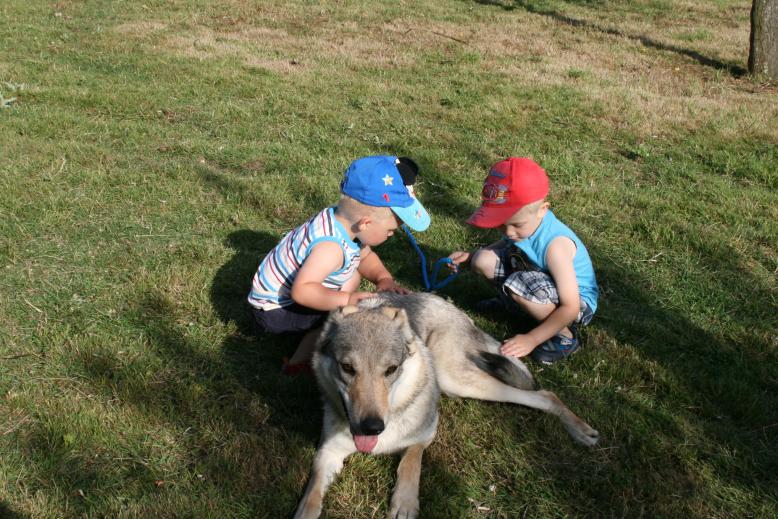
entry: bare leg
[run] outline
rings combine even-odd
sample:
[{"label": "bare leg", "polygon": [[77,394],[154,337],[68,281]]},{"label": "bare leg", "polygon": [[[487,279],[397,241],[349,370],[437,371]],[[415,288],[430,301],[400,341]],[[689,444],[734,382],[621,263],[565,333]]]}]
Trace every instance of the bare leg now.
[{"label": "bare leg", "polygon": [[424,449],[424,445],[413,445],[405,450],[397,470],[397,480],[394,492],[391,501],[389,517],[393,519],[413,519],[418,516],[419,508],[419,501],[418,497],[422,455]]},{"label": "bare leg", "polygon": [[[523,298],[511,292],[510,294],[512,298],[522,309],[525,312],[539,322],[544,321],[558,306],[554,304],[542,304],[533,302]],[[573,336],[572,332],[569,327],[565,327],[559,332],[568,338]]]},{"label": "bare leg", "polygon": [[[474,253],[471,263],[471,268],[488,280],[494,281],[494,273],[499,259],[494,250],[487,248],[483,248]],[[512,299],[529,315],[539,322],[545,320],[557,307],[557,305],[551,304],[539,304],[522,298],[515,294],[511,293]],[[560,331],[564,336],[572,337],[572,332],[567,326]]]},{"label": "bare leg", "polygon": [[494,279],[494,275],[498,260],[497,254],[491,248],[482,248],[474,253],[471,259],[471,269],[483,276],[490,281]]}]

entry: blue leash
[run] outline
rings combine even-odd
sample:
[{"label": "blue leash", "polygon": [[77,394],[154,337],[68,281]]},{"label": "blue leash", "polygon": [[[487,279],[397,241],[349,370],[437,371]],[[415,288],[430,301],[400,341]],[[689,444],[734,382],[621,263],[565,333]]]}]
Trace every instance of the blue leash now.
[{"label": "blue leash", "polygon": [[448,284],[460,273],[456,270],[438,283],[437,278],[441,268],[446,264],[451,264],[452,260],[448,257],[440,259],[434,264],[431,275],[432,280],[430,281],[427,271],[427,262],[426,257],[408,227],[403,224],[402,227],[408,236],[409,240],[421,259],[422,275],[426,291],[435,291],[444,287]]}]

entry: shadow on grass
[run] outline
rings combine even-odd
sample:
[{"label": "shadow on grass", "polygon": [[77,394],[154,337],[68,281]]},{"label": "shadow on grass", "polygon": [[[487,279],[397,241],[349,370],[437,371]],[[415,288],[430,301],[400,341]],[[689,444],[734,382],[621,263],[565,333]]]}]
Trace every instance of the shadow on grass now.
[{"label": "shadow on grass", "polygon": [[[742,286],[760,287],[738,260],[724,250],[701,243],[697,251],[719,275],[709,283],[714,296],[739,303],[728,310],[755,329],[741,344],[732,344],[694,324],[682,309],[667,308],[646,279],[606,260],[595,243],[591,246],[604,296],[589,335],[603,329],[616,344],[586,343],[583,352],[570,361],[571,368],[599,377],[599,363],[608,363],[607,380],[591,385],[595,394],[569,386],[573,377],[564,364],[544,369],[538,377],[542,387],[552,390],[603,435],[603,445],[588,451],[573,444],[555,418],[507,404],[478,404],[476,414],[483,423],[501,422],[521,433],[517,440],[535,442],[520,460],[509,445],[499,452],[509,462],[489,473],[500,486],[494,509],[536,515],[558,514],[595,517],[605,508],[613,515],[707,516],[724,509],[726,513],[759,515],[758,503],[730,502],[720,494],[728,491],[768,496],[776,494],[770,482],[778,460],[775,453],[778,385],[774,370],[778,360],[760,331],[769,318],[770,293],[758,287],[740,297]],[[209,481],[220,481],[225,494],[238,495],[252,510],[283,515],[292,510],[300,496],[319,433],[321,416],[317,389],[311,379],[286,379],[279,374],[280,359],[296,347],[296,337],[253,338],[245,298],[258,261],[279,239],[270,233],[238,230],[226,239],[234,254],[215,274],[209,297],[222,323],[236,322],[239,332],[225,339],[216,353],[177,321],[188,319],[163,292],[146,293],[138,302],[133,319],[145,333],[164,367],[153,377],[138,376],[138,370],[121,366],[108,351],[98,363],[93,356],[84,366],[95,384],[148,412],[190,431],[193,462]],[[439,510],[467,510],[471,490],[454,470],[433,457],[425,458],[421,498],[425,516],[444,516]],[[377,250],[400,282],[417,290],[421,285],[419,259],[405,236],[399,235]],[[440,293],[467,310],[492,291],[472,274],[465,273]],[[501,338],[532,324],[515,322],[508,315],[486,316],[486,330]],[[530,474],[543,475],[543,482],[517,482],[512,466],[531,465]],[[457,217],[471,209],[463,199],[454,199],[455,205],[436,208]],[[450,252],[422,244],[430,264]],[[429,167],[424,173],[435,183],[445,176]],[[455,441],[469,441],[454,431]],[[459,505],[445,505],[452,495]],[[427,480],[444,482],[444,486],[431,485]]]},{"label": "shadow on grass", "polygon": [[702,65],[718,70],[725,71],[734,77],[744,76],[748,72],[745,68],[735,63],[729,63],[704,55],[697,51],[671,44],[661,42],[644,35],[631,34],[621,30],[604,26],[585,20],[572,17],[554,10],[537,6],[535,2],[524,0],[503,1],[499,0],[473,0],[479,4],[496,6],[509,11],[517,9],[522,9],[534,14],[542,15],[571,26],[637,41],[646,47],[662,51],[672,52],[692,59]]},{"label": "shadow on grass", "polygon": [[250,335],[253,331],[253,318],[247,302],[247,297],[251,287],[252,278],[263,258],[278,242],[281,237],[271,233],[246,230],[240,230],[232,233],[228,236],[226,243],[234,252],[230,260],[217,271],[211,284],[210,297],[212,305],[223,323],[235,322],[241,332],[246,335]]},{"label": "shadow on grass", "polygon": [[0,518],[7,519],[22,519],[26,517],[26,516],[16,512],[11,509],[8,505],[1,501],[0,502]]},{"label": "shadow on grass", "polygon": [[[756,518],[778,504],[778,496],[771,481],[778,461],[774,446],[778,440],[778,379],[776,375],[777,355],[757,328],[737,345],[694,325],[683,312],[667,309],[647,287],[646,280],[606,262],[598,266],[598,278],[606,293],[592,328],[606,330],[617,342],[613,345],[585,344],[585,350],[569,361],[583,363],[592,377],[600,377],[599,363],[606,363],[608,378],[618,373],[619,379],[600,384],[599,395],[591,397],[559,387],[568,380],[564,365],[547,368],[542,375],[545,387],[560,388],[559,395],[604,435],[602,444],[589,455],[564,448],[546,453],[536,470],[550,473],[549,488],[560,499],[565,499],[573,512],[595,516],[603,503],[610,503],[610,511],[616,515],[657,515],[705,517],[722,513]],[[734,311],[746,322],[768,317],[758,297]],[[723,277],[750,286],[748,273],[738,269]],[[730,258],[713,258],[721,268],[732,265]],[[727,294],[733,281],[723,281],[718,289]],[[754,496],[773,496],[763,503]]]},{"label": "shadow on grass", "polygon": [[[165,422],[167,428],[178,431],[180,453],[175,449],[164,456],[180,456],[178,484],[189,484],[197,478],[214,486],[212,492],[226,500],[238,500],[242,508],[255,511],[248,516],[283,517],[293,510],[302,488],[301,482],[311,461],[307,454],[317,442],[321,416],[318,392],[311,378],[290,379],[280,374],[280,358],[297,345],[292,338],[259,339],[238,333],[229,337],[217,348],[190,334],[187,325],[176,319],[177,306],[162,293],[149,293],[138,302],[132,317],[147,339],[151,349],[137,364],[123,362],[110,350],[82,356],[82,368],[94,387],[146,415],[150,423]],[[165,478],[163,468],[147,462],[143,473],[130,478],[151,482]],[[151,451],[137,454],[139,458],[155,459],[158,455]]]}]

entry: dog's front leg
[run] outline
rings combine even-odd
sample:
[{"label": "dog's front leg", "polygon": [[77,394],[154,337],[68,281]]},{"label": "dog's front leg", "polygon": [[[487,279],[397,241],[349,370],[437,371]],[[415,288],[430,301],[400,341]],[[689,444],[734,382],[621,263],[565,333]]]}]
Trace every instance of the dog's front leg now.
[{"label": "dog's front leg", "polygon": [[400,461],[397,471],[397,480],[394,492],[392,496],[389,517],[393,519],[412,519],[417,517],[419,512],[419,501],[418,497],[422,455],[425,447],[420,444],[408,447],[405,451]]},{"label": "dog's front leg", "polygon": [[316,453],[310,478],[304,495],[299,504],[294,517],[296,519],[309,519],[318,518],[321,512],[324,494],[333,480],[342,469],[345,458],[356,450],[353,447],[349,448],[340,438],[336,437],[323,442]]}]

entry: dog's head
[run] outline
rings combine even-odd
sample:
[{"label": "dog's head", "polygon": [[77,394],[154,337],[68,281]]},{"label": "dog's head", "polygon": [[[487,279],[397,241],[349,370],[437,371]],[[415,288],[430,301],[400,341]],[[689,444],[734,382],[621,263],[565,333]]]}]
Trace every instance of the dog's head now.
[{"label": "dog's head", "polygon": [[410,327],[406,313],[403,309],[383,306],[369,309],[347,306],[331,313],[322,330],[314,360],[314,369],[321,386],[331,400],[339,399],[342,406],[333,401],[333,408],[342,412],[348,421],[357,449],[363,452],[369,452],[375,447],[379,435],[383,432],[391,404],[404,375],[408,375],[421,343]]}]

